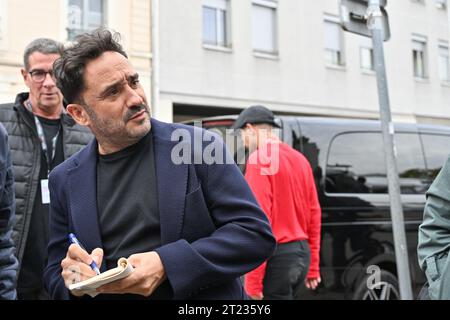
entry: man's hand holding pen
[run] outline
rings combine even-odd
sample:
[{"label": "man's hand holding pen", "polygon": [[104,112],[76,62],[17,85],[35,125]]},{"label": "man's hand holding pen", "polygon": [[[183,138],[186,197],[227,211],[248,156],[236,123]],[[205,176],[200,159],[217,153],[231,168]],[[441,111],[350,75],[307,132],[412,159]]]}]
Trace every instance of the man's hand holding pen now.
[{"label": "man's hand holding pen", "polygon": [[[102,293],[117,294],[123,294],[127,293],[145,296],[150,296],[166,278],[165,271],[161,260],[159,256],[155,251],[143,253],[135,254],[128,257],[128,261],[133,265],[134,270],[128,277],[105,285],[98,288],[97,291]],[[94,249],[91,254],[87,253],[81,246],[71,243],[66,256],[61,262],[62,270],[62,276],[67,287],[73,283],[83,281],[96,275],[96,273],[91,266],[93,260],[100,267],[103,259],[103,250],[99,248]],[[73,290],[71,294],[77,296],[82,296],[85,292]]]},{"label": "man's hand holding pen", "polygon": [[[103,250],[99,248],[94,249],[91,254],[87,252],[77,244],[71,244],[67,252],[66,257],[62,260],[61,264],[62,270],[62,277],[67,288],[70,284],[78,282],[83,281],[96,275],[96,272],[92,269],[91,265],[93,261],[98,265],[96,266],[101,266],[103,258]],[[70,293],[76,296],[81,296],[85,293],[75,290]]]}]

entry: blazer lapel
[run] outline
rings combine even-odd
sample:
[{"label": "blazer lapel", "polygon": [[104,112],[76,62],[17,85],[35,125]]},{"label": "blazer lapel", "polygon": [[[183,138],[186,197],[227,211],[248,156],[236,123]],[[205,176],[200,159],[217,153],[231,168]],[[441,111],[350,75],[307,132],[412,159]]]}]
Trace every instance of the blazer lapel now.
[{"label": "blazer lapel", "polygon": [[[171,159],[171,152],[177,142],[170,141],[171,131],[152,118],[152,129],[154,146],[155,164],[161,231],[161,243],[166,244],[180,239],[182,229],[188,174],[188,164],[175,165]],[[81,243],[90,251],[97,247],[102,247],[97,208],[97,193],[96,180],[97,144],[94,139],[76,160],[78,165],[69,171],[70,207],[74,230]]]},{"label": "blazer lapel", "polygon": [[177,142],[170,141],[171,131],[166,129],[157,121],[152,119],[152,128],[154,143],[155,164],[157,184],[161,232],[161,243],[166,244],[180,239],[182,229],[188,173],[188,166],[184,164],[179,165],[175,165],[171,159],[171,154],[173,147]]},{"label": "blazer lapel", "polygon": [[96,168],[97,156],[97,144],[95,139],[80,153],[78,158],[74,160],[78,165],[69,170],[69,183],[70,211],[74,228],[74,232],[80,241],[89,252],[98,247],[102,248],[102,245],[98,221],[97,206]]}]

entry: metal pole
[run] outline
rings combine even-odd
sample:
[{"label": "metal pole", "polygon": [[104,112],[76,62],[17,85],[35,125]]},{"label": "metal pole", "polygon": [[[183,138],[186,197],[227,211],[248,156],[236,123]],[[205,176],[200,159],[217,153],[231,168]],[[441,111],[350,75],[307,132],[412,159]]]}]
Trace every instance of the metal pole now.
[{"label": "metal pole", "polygon": [[380,110],[380,115],[385,154],[390,201],[391,217],[393,230],[398,278],[399,279],[400,295],[402,300],[413,300],[412,293],[409,264],[406,240],[403,213],[401,201],[399,179],[396,161],[396,155],[394,143],[394,128],[391,117],[389,97],[384,57],[383,40],[383,25],[382,14],[380,8],[380,0],[369,0],[369,7],[367,12],[368,18],[368,26],[372,33],[373,49],[377,81]]},{"label": "metal pole", "polygon": [[151,64],[152,68],[151,73],[151,103],[152,113],[154,117],[157,117],[159,112],[160,91],[159,74],[160,70],[159,69],[159,0],[151,0],[151,43],[152,59]]},{"label": "metal pole", "polygon": [[[447,13],[447,18],[448,32],[449,30],[450,31],[450,8],[449,5],[450,7],[450,0],[447,0],[445,3],[447,10],[446,9]],[[450,54],[450,48],[448,48],[449,52]],[[450,43],[450,39],[448,39],[449,41]],[[449,35],[450,37],[450,32]]]}]

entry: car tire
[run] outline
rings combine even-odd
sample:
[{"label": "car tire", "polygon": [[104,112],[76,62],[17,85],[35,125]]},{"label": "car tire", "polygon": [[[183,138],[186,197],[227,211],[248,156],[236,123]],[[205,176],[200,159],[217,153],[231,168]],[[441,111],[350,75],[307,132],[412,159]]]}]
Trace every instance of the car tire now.
[{"label": "car tire", "polygon": [[[356,300],[400,300],[400,294],[398,280],[396,276],[390,272],[385,270],[380,270],[379,278],[375,283],[372,275],[367,275],[363,277],[356,287],[353,299]],[[370,282],[370,285],[367,283]]]}]

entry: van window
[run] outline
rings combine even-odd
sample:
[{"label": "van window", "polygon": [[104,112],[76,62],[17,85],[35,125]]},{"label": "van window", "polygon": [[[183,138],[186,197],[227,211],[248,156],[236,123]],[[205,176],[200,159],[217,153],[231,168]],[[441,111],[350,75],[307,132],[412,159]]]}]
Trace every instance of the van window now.
[{"label": "van window", "polygon": [[383,153],[379,151],[383,150],[382,137],[380,133],[358,133],[341,134],[334,138],[331,144],[326,169],[326,179],[325,190],[329,193],[387,193],[387,188],[386,171]]},{"label": "van window", "polygon": [[231,131],[230,131],[228,126],[206,126],[206,129],[219,135],[223,140],[227,146],[228,150],[233,156],[234,161],[238,166],[242,173],[245,173],[245,164],[249,155],[247,150],[244,146],[242,140],[239,135],[235,136],[236,135],[231,135]]},{"label": "van window", "polygon": [[[381,133],[373,132],[367,133],[359,132],[345,134],[337,136],[332,142],[329,152],[326,171],[326,179],[325,190],[329,193],[388,193],[388,185],[384,154],[384,148]],[[424,193],[427,187],[426,176],[425,163],[418,134],[405,134],[396,134],[395,140],[397,151],[397,167],[400,178],[400,186],[402,194],[419,194]]]},{"label": "van window", "polygon": [[450,136],[444,135],[426,134],[422,134],[422,139],[425,155],[427,166],[427,175],[429,180],[432,181],[437,175],[446,161],[450,153]]},{"label": "van window", "polygon": [[395,144],[397,151],[397,167],[400,179],[401,194],[424,194],[428,188],[426,167],[422,149],[421,146],[419,135],[415,133],[400,133],[395,135]]}]

